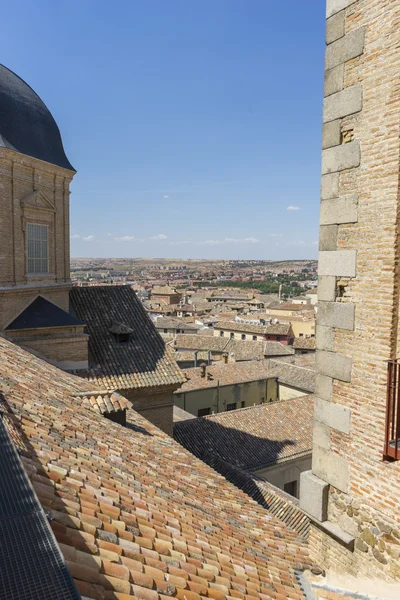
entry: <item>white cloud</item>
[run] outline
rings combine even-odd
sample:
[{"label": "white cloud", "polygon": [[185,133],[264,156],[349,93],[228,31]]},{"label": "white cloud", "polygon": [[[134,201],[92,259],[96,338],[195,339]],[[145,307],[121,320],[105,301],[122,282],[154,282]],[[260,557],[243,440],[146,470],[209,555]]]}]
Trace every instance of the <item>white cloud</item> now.
[{"label": "white cloud", "polygon": [[287,207],[287,210],[294,211],[301,210],[301,208],[297,206],[296,206],[291,205]]},{"label": "white cloud", "polygon": [[198,242],[199,244],[204,245],[209,245],[234,244],[242,244],[249,243],[254,244],[259,243],[259,239],[251,237],[247,238],[232,238],[226,237],[226,238],[219,240],[207,240],[203,242]]},{"label": "white cloud", "polygon": [[132,241],[136,239],[134,236],[120,236],[122,237],[117,237],[113,238],[117,241],[126,242]]},{"label": "white cloud", "polygon": [[80,239],[86,242],[90,242],[94,240],[95,238],[95,236],[94,235],[82,236],[78,234],[73,234],[71,237],[71,239]]},{"label": "white cloud", "polygon": [[281,237],[284,235],[280,233],[272,233],[274,234],[269,234],[269,237]]},{"label": "white cloud", "polygon": [[161,233],[161,234],[156,235],[151,237],[152,240],[163,240],[167,239],[167,236],[166,235]]},{"label": "white cloud", "polygon": [[170,197],[168,195],[164,195],[164,199],[168,199]]}]

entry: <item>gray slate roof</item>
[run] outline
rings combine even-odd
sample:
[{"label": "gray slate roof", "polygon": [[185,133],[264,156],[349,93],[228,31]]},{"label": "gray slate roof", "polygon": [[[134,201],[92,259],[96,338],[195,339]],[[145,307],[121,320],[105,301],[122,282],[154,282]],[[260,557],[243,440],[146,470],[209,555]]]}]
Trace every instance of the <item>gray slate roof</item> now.
[{"label": "gray slate roof", "polygon": [[11,149],[23,154],[73,171],[73,167],[68,160],[64,150],[59,129],[51,113],[43,102],[30,86],[14,73],[0,64],[0,147]]}]

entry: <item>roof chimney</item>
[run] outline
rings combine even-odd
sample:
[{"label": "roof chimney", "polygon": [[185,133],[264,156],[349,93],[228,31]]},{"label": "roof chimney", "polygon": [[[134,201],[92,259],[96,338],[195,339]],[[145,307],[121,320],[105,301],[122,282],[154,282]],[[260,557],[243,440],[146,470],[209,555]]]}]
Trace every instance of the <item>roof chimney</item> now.
[{"label": "roof chimney", "polygon": [[201,365],[201,376],[203,379],[206,375],[206,365],[202,364],[204,365]]}]

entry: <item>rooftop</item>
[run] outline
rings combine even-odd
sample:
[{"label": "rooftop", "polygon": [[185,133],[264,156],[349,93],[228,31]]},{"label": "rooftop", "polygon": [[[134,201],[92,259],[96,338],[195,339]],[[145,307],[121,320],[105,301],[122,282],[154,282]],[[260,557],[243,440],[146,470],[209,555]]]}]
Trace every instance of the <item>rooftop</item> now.
[{"label": "rooftop", "polygon": [[[90,371],[79,373],[84,377],[108,389],[122,389],[153,387],[178,384],[182,381],[181,372],[174,359],[172,351],[166,346],[136,295],[129,286],[95,286],[91,287],[73,287],[70,293],[71,306],[78,317],[86,323],[89,336]],[[109,330],[116,323],[132,330],[130,343],[120,343],[116,335]]]},{"label": "rooftop", "polygon": [[295,458],[310,454],[312,449],[313,409],[314,405],[312,395],[289,400],[268,403],[193,419],[174,425],[174,438],[196,456],[202,458],[209,453],[215,455],[228,463],[247,471],[256,471]]},{"label": "rooftop", "polygon": [[316,348],[316,341],[315,337],[311,338],[299,337],[294,340],[293,344],[293,348],[296,349],[300,349],[315,350]]},{"label": "rooftop", "polygon": [[59,129],[51,113],[38,95],[34,92],[32,88],[13,72],[0,64],[0,147],[7,148],[23,154],[72,171],[74,170],[67,158],[64,150]]},{"label": "rooftop", "polygon": [[[302,600],[304,596],[294,570],[311,566],[305,543],[296,531],[290,529],[279,519],[131,409],[127,410],[128,427],[122,427],[90,409],[78,394],[90,391],[87,382],[59,370],[0,337],[1,391],[3,418],[42,507],[50,517],[43,525],[51,528],[81,595],[89,599],[134,598],[160,600],[167,596],[197,600],[202,596],[215,599],[242,594],[261,599],[280,598]],[[21,555],[22,569],[29,563],[31,554],[39,548],[40,538],[33,538],[24,547]],[[43,593],[40,600],[54,600],[54,595]],[[10,569],[9,578],[15,577],[15,569]],[[32,587],[38,583],[32,575]]]},{"label": "rooftop", "polygon": [[283,323],[264,325],[256,325],[238,322],[236,321],[222,321],[215,324],[215,329],[220,330],[244,332],[252,333],[260,335],[287,335],[291,332],[291,327],[290,323]]},{"label": "rooftop", "polygon": [[183,371],[188,380],[174,393],[178,394],[188,392],[197,389],[213,388],[219,386],[231,385],[275,377],[271,371],[269,360],[253,360],[255,361],[233,362],[226,363],[222,361],[206,366],[206,375],[202,376],[203,371],[202,367],[186,369]]}]

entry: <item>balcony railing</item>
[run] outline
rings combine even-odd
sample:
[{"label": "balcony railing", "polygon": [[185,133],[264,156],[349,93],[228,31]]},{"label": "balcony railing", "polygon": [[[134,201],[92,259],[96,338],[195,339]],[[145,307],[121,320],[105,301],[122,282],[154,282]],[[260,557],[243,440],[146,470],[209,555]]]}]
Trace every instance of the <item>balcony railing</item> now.
[{"label": "balcony railing", "polygon": [[386,415],[385,437],[384,456],[385,459],[400,460],[400,362],[397,360],[388,361],[387,382],[387,392]]}]

